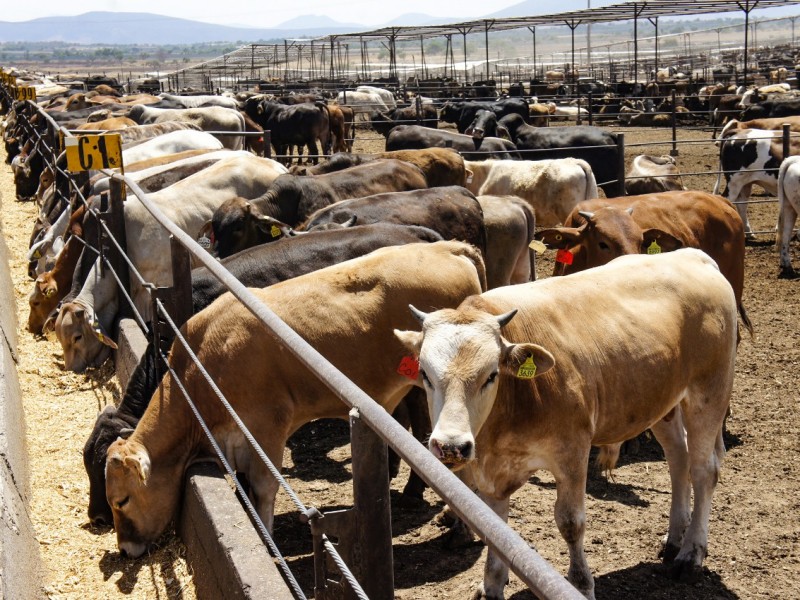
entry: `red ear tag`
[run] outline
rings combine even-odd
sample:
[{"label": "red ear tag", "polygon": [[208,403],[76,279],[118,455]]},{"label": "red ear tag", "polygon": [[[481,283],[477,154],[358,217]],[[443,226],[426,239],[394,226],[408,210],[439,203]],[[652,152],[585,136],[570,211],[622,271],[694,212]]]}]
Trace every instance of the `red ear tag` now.
[{"label": "red ear tag", "polygon": [[419,372],[419,362],[417,358],[413,356],[404,356],[401,360],[397,369],[397,373],[410,379],[416,382]]},{"label": "red ear tag", "polygon": [[569,250],[565,249],[561,249],[557,251],[555,261],[568,265],[571,265],[573,262],[574,256]]}]

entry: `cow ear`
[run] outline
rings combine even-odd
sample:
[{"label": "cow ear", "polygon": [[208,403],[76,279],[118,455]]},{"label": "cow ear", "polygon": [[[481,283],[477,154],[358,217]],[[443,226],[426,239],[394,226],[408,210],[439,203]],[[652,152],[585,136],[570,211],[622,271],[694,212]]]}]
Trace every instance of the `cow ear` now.
[{"label": "cow ear", "polygon": [[262,215],[257,217],[257,223],[259,228],[272,239],[291,236],[293,232],[292,228],[288,225],[269,216]]},{"label": "cow ear", "polygon": [[418,356],[422,341],[423,332],[415,331],[403,331],[395,329],[394,334],[395,336],[405,348],[416,356]]},{"label": "cow ear", "polygon": [[561,227],[545,229],[535,233],[535,239],[542,241],[549,247],[555,249],[567,249],[580,244],[585,227],[577,228]]},{"label": "cow ear", "polygon": [[541,346],[532,343],[510,344],[503,338],[503,352],[500,365],[503,373],[519,379],[532,379],[547,372],[555,366],[555,359],[551,353]]},{"label": "cow ear", "polygon": [[683,247],[683,243],[678,239],[672,235],[659,229],[648,229],[643,232],[643,240],[641,248],[641,253],[646,254],[656,254],[673,251]]},{"label": "cow ear", "polygon": [[511,139],[511,135],[509,131],[505,126],[498,124],[497,127],[497,131],[498,137],[500,137],[509,141],[514,141]]},{"label": "cow ear", "polygon": [[46,282],[42,289],[42,292],[45,297],[49,298],[57,294],[58,290],[58,286],[56,281],[52,280]]},{"label": "cow ear", "polygon": [[113,349],[118,349],[117,345],[110,337],[94,314],[89,323],[90,329],[97,340]]},{"label": "cow ear", "polygon": [[134,431],[134,429],[130,428],[124,428],[120,430],[119,435],[120,438],[126,440],[129,438]]},{"label": "cow ear", "polygon": [[141,484],[146,485],[151,471],[151,464],[149,456],[146,450],[142,445],[132,443],[128,445],[132,451],[129,455],[125,456],[122,461],[124,466],[134,471],[137,475]]},{"label": "cow ear", "polygon": [[54,310],[49,316],[44,323],[42,329],[43,335],[55,331],[55,326],[58,314],[58,310]]}]

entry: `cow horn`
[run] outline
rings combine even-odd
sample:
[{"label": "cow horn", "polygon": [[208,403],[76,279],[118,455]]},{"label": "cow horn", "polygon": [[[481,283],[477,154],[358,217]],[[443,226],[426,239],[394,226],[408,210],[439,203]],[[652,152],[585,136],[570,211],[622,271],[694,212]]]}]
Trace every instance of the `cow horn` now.
[{"label": "cow horn", "polygon": [[420,310],[413,306],[414,305],[409,304],[409,308],[416,320],[423,326],[425,320],[428,316],[428,314]]},{"label": "cow horn", "polygon": [[632,206],[628,208],[627,207],[626,212],[630,215],[634,214],[633,213],[633,208]]},{"label": "cow horn", "polygon": [[500,315],[496,317],[498,323],[501,328],[507,325],[513,318],[517,313],[519,309],[514,309],[504,314]]},{"label": "cow horn", "polygon": [[354,226],[356,223],[357,219],[357,215],[352,215],[346,222],[342,224],[345,228]]},{"label": "cow horn", "polygon": [[119,437],[123,439],[128,439],[130,436],[134,431],[134,429],[130,428],[122,428],[119,433]]},{"label": "cow horn", "polygon": [[594,212],[588,211],[578,211],[578,214],[588,221],[590,221],[594,216]]}]

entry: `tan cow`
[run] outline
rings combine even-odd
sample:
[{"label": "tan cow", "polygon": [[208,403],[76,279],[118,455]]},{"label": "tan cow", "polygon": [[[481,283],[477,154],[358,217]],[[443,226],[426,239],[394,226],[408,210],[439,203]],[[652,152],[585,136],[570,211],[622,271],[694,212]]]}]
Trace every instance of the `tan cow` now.
[{"label": "tan cow", "polygon": [[[415,382],[397,371],[412,358],[392,333],[392,327],[413,324],[407,304],[417,302],[426,307],[453,306],[485,287],[483,264],[476,248],[457,242],[441,242],[380,249],[368,255],[253,292],[358,386],[391,412]],[[189,343],[271,460],[280,468],[287,438],[302,425],[316,418],[347,417],[347,407],[294,357],[273,340],[261,323],[228,293],[189,320],[183,329]],[[212,455],[209,444],[172,379],[168,374],[129,440],[118,440],[108,449],[106,492],[113,514],[119,549],[136,558],[161,534],[177,511],[184,471],[191,462]],[[260,517],[271,531],[277,483],[238,430],[179,343],[172,347],[170,364],[180,375],[233,467],[246,473]]]},{"label": "tan cow", "polygon": [[[434,428],[428,445],[432,453],[451,468],[459,469],[483,499],[502,519],[508,520],[510,497],[540,468],[552,472],[556,482],[555,521],[570,550],[569,581],[588,598],[594,598],[594,580],[584,552],[586,468],[591,446],[618,443],[650,427],[665,451],[672,484],[672,500],[664,558],[676,576],[689,579],[699,574],[706,553],[711,502],[724,455],[722,427],[732,388],[736,350],[736,302],[730,286],[707,255],[695,249],[682,249],[669,254],[628,256],[572,276],[503,287],[467,299],[455,310],[440,310],[430,314],[415,310],[423,331],[395,331],[409,352],[418,353],[421,384],[425,387]],[[482,587],[475,597],[502,598],[509,569],[489,546]]]}]

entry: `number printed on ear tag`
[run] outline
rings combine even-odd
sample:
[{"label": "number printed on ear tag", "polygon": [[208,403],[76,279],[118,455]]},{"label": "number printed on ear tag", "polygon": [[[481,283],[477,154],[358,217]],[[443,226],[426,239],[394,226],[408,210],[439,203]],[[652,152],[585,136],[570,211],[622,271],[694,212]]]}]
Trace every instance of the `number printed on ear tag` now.
[{"label": "number printed on ear tag", "polygon": [[571,251],[566,249],[562,249],[557,251],[556,258],[556,262],[562,263],[570,266],[573,262],[574,256]]},{"label": "number printed on ear tag", "polygon": [[661,247],[658,244],[654,239],[651,244],[648,246],[647,250],[647,254],[651,255],[656,254],[660,254],[662,251]]},{"label": "number printed on ear tag", "polygon": [[535,377],[537,369],[532,356],[528,356],[526,360],[521,364],[516,375],[517,378],[522,379],[531,379]]},{"label": "number printed on ear tag", "polygon": [[419,372],[419,362],[417,358],[413,356],[404,356],[401,360],[397,369],[397,373],[410,379],[416,382]]},{"label": "number printed on ear tag", "polygon": [[270,232],[272,237],[275,238],[281,237],[282,233],[280,229],[277,225],[273,225],[271,228]]}]

